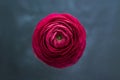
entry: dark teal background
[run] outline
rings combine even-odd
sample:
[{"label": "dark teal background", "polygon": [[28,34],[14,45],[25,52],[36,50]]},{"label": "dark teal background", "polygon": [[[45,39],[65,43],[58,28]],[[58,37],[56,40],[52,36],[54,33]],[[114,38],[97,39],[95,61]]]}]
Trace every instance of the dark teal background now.
[{"label": "dark teal background", "polygon": [[[0,0],[0,80],[120,80],[120,0]],[[79,19],[86,29],[87,33],[87,46],[84,53],[82,57],[78,62],[78,63],[70,67],[63,69],[58,69],[50,67],[44,64],[37,59],[36,58],[32,52],[31,39],[33,31],[38,21],[50,13],[54,13],[52,12],[67,12],[71,14]]]}]

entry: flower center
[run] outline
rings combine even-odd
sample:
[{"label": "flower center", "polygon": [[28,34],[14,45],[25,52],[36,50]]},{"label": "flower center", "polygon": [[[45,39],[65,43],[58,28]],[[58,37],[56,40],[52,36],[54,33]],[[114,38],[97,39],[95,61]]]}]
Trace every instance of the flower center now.
[{"label": "flower center", "polygon": [[58,35],[56,36],[57,40],[61,40],[62,39],[62,35]]}]

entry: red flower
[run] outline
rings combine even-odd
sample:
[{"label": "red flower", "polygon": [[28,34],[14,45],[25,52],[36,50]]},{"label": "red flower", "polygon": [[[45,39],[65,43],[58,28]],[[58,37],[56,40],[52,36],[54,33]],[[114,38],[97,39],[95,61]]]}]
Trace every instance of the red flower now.
[{"label": "red flower", "polygon": [[35,31],[34,31],[32,39],[32,43],[33,49],[38,58],[47,64],[54,67],[58,68],[62,68],[70,66],[76,63],[82,55],[86,45],[86,33],[83,27],[76,18],[71,15],[67,13],[62,14],[54,13],[56,14],[51,14],[41,20],[36,27]]}]

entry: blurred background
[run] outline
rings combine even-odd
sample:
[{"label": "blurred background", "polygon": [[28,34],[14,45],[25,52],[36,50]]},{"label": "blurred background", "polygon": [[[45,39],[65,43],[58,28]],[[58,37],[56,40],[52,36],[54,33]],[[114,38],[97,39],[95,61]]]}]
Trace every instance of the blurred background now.
[{"label": "blurred background", "polygon": [[[0,80],[120,80],[120,0],[0,0]],[[87,46],[82,57],[81,58],[76,64],[70,67],[63,69],[58,69],[48,66],[37,59],[36,58],[33,53],[31,44],[31,40],[32,34],[36,25],[40,19],[53,12],[60,12],[58,13],[66,12],[71,14],[79,19],[86,29],[87,33]]]}]

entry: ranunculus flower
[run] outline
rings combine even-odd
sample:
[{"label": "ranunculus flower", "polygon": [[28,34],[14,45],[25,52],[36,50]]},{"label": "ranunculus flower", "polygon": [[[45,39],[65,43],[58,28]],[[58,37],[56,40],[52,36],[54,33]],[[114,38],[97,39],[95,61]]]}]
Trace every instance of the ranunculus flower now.
[{"label": "ranunculus flower", "polygon": [[71,15],[67,13],[60,14],[58,13],[52,13],[54,14],[50,14],[46,17],[41,20],[37,25],[34,31],[32,38],[32,43],[33,49],[35,53],[38,58],[39,59],[45,63],[51,66],[58,68],[62,68],[70,66],[76,63],[82,55],[86,45],[86,34],[85,30],[81,24],[76,18]]}]

